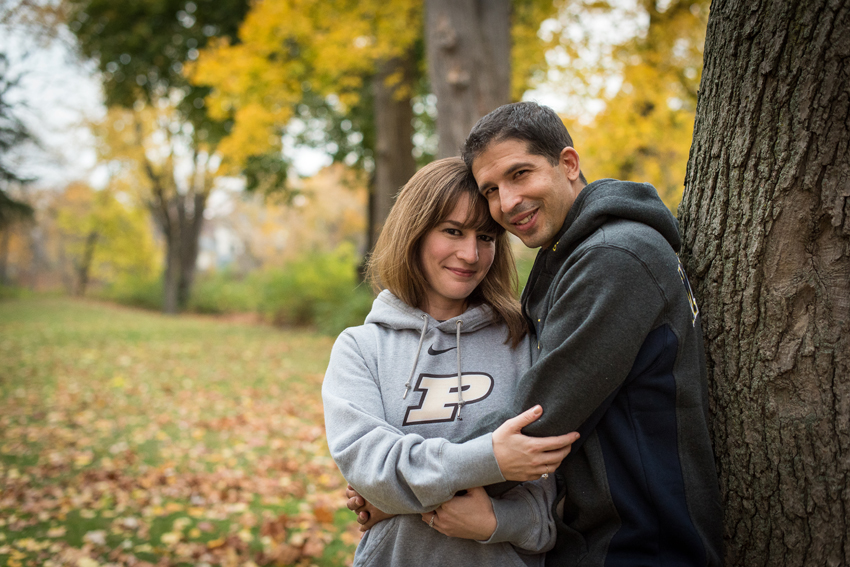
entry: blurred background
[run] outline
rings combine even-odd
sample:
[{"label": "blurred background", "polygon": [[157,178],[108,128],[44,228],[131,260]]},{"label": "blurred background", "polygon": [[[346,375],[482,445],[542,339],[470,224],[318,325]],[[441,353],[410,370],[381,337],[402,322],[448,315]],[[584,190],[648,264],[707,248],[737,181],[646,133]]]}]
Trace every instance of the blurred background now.
[{"label": "blurred background", "polygon": [[[571,131],[588,180],[612,177],[652,183],[674,213],[680,200],[693,124],[709,1],[660,0],[538,0],[458,3],[399,0],[377,2],[140,0],[118,4],[106,0],[3,0],[0,15],[0,295],[35,291],[98,298],[166,312],[251,313],[278,324],[312,325],[332,334],[361,320],[370,303],[368,286],[360,286],[358,271],[396,192],[416,168],[439,156],[456,155],[467,131],[481,115],[507,101],[534,100],[555,108]],[[534,253],[517,246],[521,271],[527,271]]]},{"label": "blurred background", "polygon": [[[98,0],[0,0],[0,566],[349,566],[360,534],[342,495],[346,484],[326,450],[320,390],[334,336],[347,326],[361,324],[374,296],[359,274],[397,191],[420,166],[435,158],[456,155],[471,126],[488,111],[511,101],[534,100],[556,109],[571,132],[588,180],[611,177],[652,183],[674,214],[681,196],[692,135],[709,1],[703,0]],[[516,242],[518,268],[524,280],[536,253]]]}]

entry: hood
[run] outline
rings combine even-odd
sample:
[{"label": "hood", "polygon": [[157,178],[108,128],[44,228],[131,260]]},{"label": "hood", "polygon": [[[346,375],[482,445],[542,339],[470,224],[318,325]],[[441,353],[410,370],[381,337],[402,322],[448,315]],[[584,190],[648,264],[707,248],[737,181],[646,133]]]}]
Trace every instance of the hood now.
[{"label": "hood", "polygon": [[435,329],[455,335],[458,321],[462,321],[461,334],[470,333],[493,323],[493,311],[488,305],[480,305],[469,309],[459,316],[440,322],[421,310],[407,305],[388,290],[383,290],[373,302],[372,308],[365,321],[366,324],[377,324],[387,328],[395,330],[412,329],[420,332],[423,326],[423,316],[429,329]]},{"label": "hood", "polygon": [[552,248],[554,261],[571,253],[574,248],[602,225],[614,219],[622,219],[634,221],[650,226],[662,235],[678,254],[681,244],[677,221],[660,198],[655,188],[649,184],[609,179],[602,179],[593,182],[582,189],[571,208],[563,225],[555,240],[557,244]]},{"label": "hood", "polygon": [[480,305],[469,309],[460,315],[445,321],[438,321],[422,310],[409,306],[387,290],[383,290],[374,301],[372,309],[365,320],[366,324],[376,324],[394,330],[413,330],[419,332],[419,343],[412,357],[412,367],[406,383],[402,399],[405,399],[411,388],[411,382],[414,376],[424,340],[429,331],[433,329],[456,335],[457,386],[458,404],[457,420],[462,421],[461,413],[465,404],[463,397],[463,382],[461,364],[461,336],[490,325],[493,321],[493,311],[488,305]]}]

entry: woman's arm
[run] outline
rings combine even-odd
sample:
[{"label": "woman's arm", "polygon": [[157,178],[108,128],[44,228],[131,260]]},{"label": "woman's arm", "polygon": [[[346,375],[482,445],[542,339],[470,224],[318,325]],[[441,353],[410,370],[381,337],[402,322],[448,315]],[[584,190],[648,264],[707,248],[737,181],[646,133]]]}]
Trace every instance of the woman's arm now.
[{"label": "woman's arm", "polygon": [[386,513],[420,513],[432,510],[463,489],[509,480],[525,480],[538,477],[545,471],[552,471],[568,453],[577,433],[551,438],[529,438],[520,433],[522,427],[535,420],[542,413],[533,409],[508,421],[494,434],[487,434],[463,443],[455,444],[439,438],[426,439],[416,434],[405,434],[385,421],[380,387],[365,362],[356,340],[348,333],[343,333],[335,343],[322,391],[329,448],[343,475],[367,501]]},{"label": "woman's arm", "polygon": [[444,439],[427,439],[415,434],[405,434],[386,422],[380,387],[364,360],[356,340],[350,333],[343,332],[334,345],[322,389],[327,437],[331,454],[346,479],[367,501],[387,513],[419,513],[431,510],[462,489],[504,480],[493,452],[490,434],[459,444],[453,444]]},{"label": "woman's arm", "polygon": [[556,493],[554,476],[520,485],[498,498],[490,498],[482,487],[470,489],[466,494],[457,496],[437,508],[435,512],[422,514],[422,520],[446,536],[477,540],[484,544],[507,542],[524,551],[531,553],[541,553],[553,548],[556,537],[556,528],[551,513],[552,504]]}]

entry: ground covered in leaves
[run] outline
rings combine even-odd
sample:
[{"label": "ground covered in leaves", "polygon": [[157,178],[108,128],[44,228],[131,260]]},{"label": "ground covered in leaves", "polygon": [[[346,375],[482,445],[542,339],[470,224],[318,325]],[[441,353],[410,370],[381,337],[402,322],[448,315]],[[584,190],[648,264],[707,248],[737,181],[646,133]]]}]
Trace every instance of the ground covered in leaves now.
[{"label": "ground covered in leaves", "polygon": [[351,513],[344,508],[344,481],[327,453],[319,389],[333,339],[307,333],[194,317],[174,317],[60,298],[31,298],[0,302],[0,565],[78,566],[221,565],[349,565],[359,535]]}]

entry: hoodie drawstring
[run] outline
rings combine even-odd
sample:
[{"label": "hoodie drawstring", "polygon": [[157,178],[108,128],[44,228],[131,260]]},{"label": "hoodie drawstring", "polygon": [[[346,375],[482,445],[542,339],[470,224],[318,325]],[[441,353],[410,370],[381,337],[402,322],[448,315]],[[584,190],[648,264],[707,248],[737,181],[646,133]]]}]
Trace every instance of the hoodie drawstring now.
[{"label": "hoodie drawstring", "polygon": [[405,390],[402,399],[406,399],[407,394],[411,386],[411,380],[414,376],[415,372],[425,335],[427,330],[428,325],[427,316],[422,314],[423,325],[414,361],[412,369],[408,379],[405,385]]},{"label": "hoodie drawstring", "polygon": [[465,404],[462,394],[463,387],[462,384],[461,361],[461,343],[460,339],[461,333],[462,320],[458,320],[456,323],[457,355],[457,369],[458,391],[458,410],[457,417],[458,421],[462,421],[461,412]]}]

